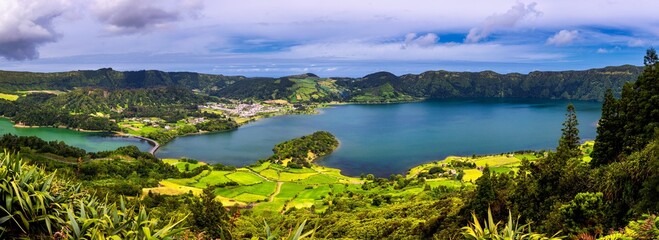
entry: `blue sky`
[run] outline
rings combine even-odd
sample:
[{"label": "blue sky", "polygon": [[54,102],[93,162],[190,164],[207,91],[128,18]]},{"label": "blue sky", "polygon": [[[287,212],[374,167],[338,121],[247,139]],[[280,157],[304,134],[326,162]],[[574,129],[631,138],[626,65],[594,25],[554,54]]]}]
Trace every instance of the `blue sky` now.
[{"label": "blue sky", "polygon": [[626,64],[641,65],[645,49],[659,44],[659,1],[653,0],[557,0],[545,1],[471,0],[453,1],[431,0],[334,0],[330,1],[310,0],[244,0],[238,1],[202,0],[1,0],[0,8],[0,70],[52,72],[109,67],[119,70],[155,69],[169,71],[192,71],[216,74],[254,76],[281,76],[310,72],[326,77],[339,76],[359,77],[377,71],[388,71],[397,74],[418,73],[430,70],[519,72],[524,73],[536,70],[575,70]]}]

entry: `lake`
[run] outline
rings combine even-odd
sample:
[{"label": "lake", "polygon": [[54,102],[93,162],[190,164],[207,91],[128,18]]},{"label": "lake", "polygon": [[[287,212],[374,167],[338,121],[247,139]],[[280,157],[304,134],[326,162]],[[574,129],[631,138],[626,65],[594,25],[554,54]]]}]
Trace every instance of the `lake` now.
[{"label": "lake", "polygon": [[37,136],[47,141],[63,141],[69,145],[84,149],[89,152],[93,152],[110,150],[114,150],[122,146],[135,145],[142,151],[148,151],[151,147],[148,142],[134,138],[122,137],[113,136],[111,133],[89,132],[82,132],[66,129],[46,127],[30,128],[17,128],[13,126],[12,122],[5,118],[0,118],[0,135],[11,134],[21,136]]},{"label": "lake", "polygon": [[[342,173],[354,176],[364,173],[371,173],[384,178],[393,173],[404,173],[413,166],[430,161],[442,159],[450,155],[490,154],[523,150],[553,149],[557,146],[568,101],[561,100],[509,99],[461,99],[379,105],[344,105],[321,109],[319,115],[292,115],[275,117],[248,124],[234,131],[181,137],[160,148],[156,154],[159,158],[174,158],[185,157],[211,162],[239,166],[248,165],[272,154],[271,150],[276,143],[322,130],[332,132],[342,144],[335,152],[319,160],[318,164],[342,169]],[[596,135],[596,124],[601,112],[601,102],[571,101],[575,106],[579,122],[580,135],[582,139],[593,139]]]}]

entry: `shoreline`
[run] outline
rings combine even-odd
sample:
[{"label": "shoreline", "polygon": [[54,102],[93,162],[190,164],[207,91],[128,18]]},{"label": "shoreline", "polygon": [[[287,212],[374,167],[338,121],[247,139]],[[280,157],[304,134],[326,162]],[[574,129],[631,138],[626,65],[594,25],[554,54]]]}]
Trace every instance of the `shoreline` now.
[{"label": "shoreline", "polygon": [[152,145],[152,147],[148,152],[155,156],[155,153],[161,146],[158,142],[152,139],[140,136],[138,136],[121,132],[113,132],[115,136],[123,137],[134,138],[142,140],[149,142],[150,145]]}]

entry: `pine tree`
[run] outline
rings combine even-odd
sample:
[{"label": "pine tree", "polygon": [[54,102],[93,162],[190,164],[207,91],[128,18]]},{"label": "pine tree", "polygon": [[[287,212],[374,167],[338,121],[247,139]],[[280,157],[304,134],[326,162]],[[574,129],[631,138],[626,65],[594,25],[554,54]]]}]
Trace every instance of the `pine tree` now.
[{"label": "pine tree", "polygon": [[578,122],[574,105],[570,103],[567,107],[566,119],[563,125],[562,131],[562,135],[559,141],[559,145],[557,148],[557,153],[558,157],[564,159],[568,159],[576,157],[580,155],[580,142],[578,126]]},{"label": "pine tree", "polygon": [[646,55],[644,58],[644,65],[648,66],[652,66],[658,62],[659,61],[659,57],[658,57],[655,49],[653,48],[651,48],[646,51]]},{"label": "pine tree", "polygon": [[591,166],[595,167],[612,162],[622,153],[622,143],[620,139],[623,129],[623,128],[619,115],[618,102],[614,97],[611,88],[606,91],[602,109],[602,114],[597,126],[597,135],[592,154],[591,152],[592,161],[590,162]]},{"label": "pine tree", "polygon": [[632,84],[626,84],[623,93],[621,100],[625,123],[625,132],[623,138],[623,151],[628,154],[642,149],[649,143],[652,138],[655,131],[659,130],[659,96],[659,71],[656,51],[653,49],[649,49],[644,59],[646,66],[643,73],[639,76],[637,81]]}]

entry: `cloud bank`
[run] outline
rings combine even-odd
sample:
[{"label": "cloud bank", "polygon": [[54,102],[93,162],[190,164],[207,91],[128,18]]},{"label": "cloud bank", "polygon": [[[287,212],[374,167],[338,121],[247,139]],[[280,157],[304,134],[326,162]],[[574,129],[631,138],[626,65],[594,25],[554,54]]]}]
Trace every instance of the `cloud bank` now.
[{"label": "cloud bank", "polygon": [[4,0],[0,2],[0,9],[3,13],[0,17],[0,56],[8,60],[26,60],[38,58],[39,54],[37,48],[43,44],[56,41],[59,37],[52,24],[53,20],[62,14],[69,6],[69,2],[64,0],[41,1],[39,0]]}]

